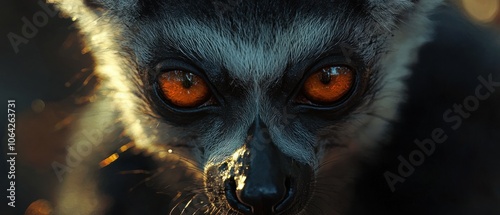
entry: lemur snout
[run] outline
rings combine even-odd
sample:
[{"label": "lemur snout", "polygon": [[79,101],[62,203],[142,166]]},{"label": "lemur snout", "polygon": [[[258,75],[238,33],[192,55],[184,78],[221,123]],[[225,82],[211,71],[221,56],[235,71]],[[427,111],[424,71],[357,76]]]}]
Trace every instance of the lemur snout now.
[{"label": "lemur snout", "polygon": [[241,155],[233,166],[234,170],[229,170],[231,176],[223,181],[224,191],[227,203],[235,210],[244,214],[277,214],[288,210],[306,199],[308,195],[299,195],[299,193],[307,193],[306,186],[299,186],[299,184],[307,184],[309,179],[309,171],[304,171],[305,165],[302,165],[282,153],[273,143],[271,137],[269,137],[266,125],[261,120],[256,120],[248,131],[248,137],[245,144],[246,153],[241,153]]}]

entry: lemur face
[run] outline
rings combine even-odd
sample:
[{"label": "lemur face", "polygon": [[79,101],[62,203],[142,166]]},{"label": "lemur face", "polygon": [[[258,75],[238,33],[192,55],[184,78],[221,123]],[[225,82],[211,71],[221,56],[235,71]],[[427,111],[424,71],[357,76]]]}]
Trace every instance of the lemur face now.
[{"label": "lemur face", "polygon": [[[383,133],[389,132],[388,121],[396,118],[397,106],[404,97],[403,79],[408,73],[406,67],[417,47],[425,41],[427,24],[425,14],[437,3],[433,1],[385,0],[347,1],[343,0],[321,1],[157,1],[139,0],[117,1],[96,0],[92,1],[62,1],[60,6],[77,19],[95,56],[99,74],[103,77],[104,88],[119,88],[123,95],[109,98],[128,100],[127,105],[119,108],[125,128],[130,128],[130,137],[144,150],[168,149],[170,154],[159,156],[158,161],[166,166],[171,165],[171,160],[186,159],[192,162],[200,173],[192,179],[202,186],[203,192],[192,193],[186,201],[205,199],[204,203],[189,210],[215,214],[235,212],[246,214],[316,214],[321,212],[331,214],[342,211],[349,196],[349,182],[355,177],[356,161],[383,140]],[[186,192],[177,186],[168,186],[171,192]],[[185,212],[190,203],[184,202],[180,211]]]}]

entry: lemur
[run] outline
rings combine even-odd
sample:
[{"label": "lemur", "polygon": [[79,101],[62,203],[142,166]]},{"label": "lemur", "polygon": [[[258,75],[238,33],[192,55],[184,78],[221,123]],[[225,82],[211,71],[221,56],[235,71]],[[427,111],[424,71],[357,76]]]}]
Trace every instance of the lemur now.
[{"label": "lemur", "polygon": [[[491,169],[474,172],[479,163],[500,164],[487,153],[480,159],[477,152],[465,143],[483,144],[498,152],[500,112],[499,93],[500,80],[498,59],[489,61],[499,54],[491,36],[481,41],[471,33],[468,50],[458,49],[450,55],[474,56],[453,65],[442,57],[426,58],[431,52],[429,46],[441,36],[440,44],[467,46],[458,34],[447,35],[439,32],[460,32],[452,26],[475,28],[447,9],[437,9],[442,2],[438,0],[349,0],[277,1],[209,0],[54,0],[55,4],[75,21],[95,62],[95,73],[100,79],[95,100],[80,118],[79,130],[101,130],[99,142],[81,164],[66,175],[60,189],[55,207],[55,214],[269,214],[472,214],[500,214],[499,172]],[[74,148],[83,147],[79,134],[70,139]],[[448,145],[461,152],[464,146],[470,154],[449,153]],[[465,173],[453,175],[452,166],[462,166]],[[482,109],[464,112],[463,108],[477,105]],[[450,17],[463,20],[450,24],[445,22]],[[464,165],[467,159],[475,161],[470,166]],[[444,14],[442,19],[437,16],[431,20],[432,14]],[[480,95],[467,101],[468,95]]]}]

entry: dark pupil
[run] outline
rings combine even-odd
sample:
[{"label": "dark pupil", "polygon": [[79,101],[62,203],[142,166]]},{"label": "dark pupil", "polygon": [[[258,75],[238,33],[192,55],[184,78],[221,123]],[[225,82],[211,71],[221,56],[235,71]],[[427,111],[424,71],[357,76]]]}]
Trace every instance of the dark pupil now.
[{"label": "dark pupil", "polygon": [[330,83],[331,81],[331,73],[329,69],[323,69],[320,75],[320,80],[322,83],[326,85]]},{"label": "dark pupil", "polygon": [[184,76],[182,78],[182,83],[183,87],[187,89],[191,87],[194,83],[193,82],[193,76],[195,76],[191,73],[184,73]]}]

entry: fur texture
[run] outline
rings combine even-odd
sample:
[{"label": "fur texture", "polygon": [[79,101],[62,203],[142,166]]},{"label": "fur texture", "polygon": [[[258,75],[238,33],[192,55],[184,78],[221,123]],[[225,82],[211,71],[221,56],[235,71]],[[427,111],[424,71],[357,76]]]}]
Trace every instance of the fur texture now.
[{"label": "fur texture", "polygon": [[[388,136],[390,122],[398,119],[398,106],[406,99],[404,79],[410,74],[408,67],[414,61],[419,47],[430,38],[431,24],[426,16],[441,2],[436,0],[300,1],[165,1],[131,0],[116,1],[100,0],[89,1],[71,0],[55,0],[56,4],[77,23],[96,62],[96,73],[101,78],[100,99],[89,108],[81,124],[82,129],[96,126],[96,120],[116,122],[136,146],[136,150],[146,153],[163,166],[170,166],[179,162],[193,169],[191,178],[201,184],[207,167],[227,160],[243,146],[247,131],[255,118],[259,117],[268,125],[270,137],[281,152],[297,161],[315,167],[317,190],[328,190],[326,194],[313,192],[310,202],[314,202],[300,212],[307,214],[342,214],[349,206],[350,185],[357,174],[356,165],[358,159],[368,157]],[[226,103],[224,112],[177,123],[167,119],[169,112],[153,104],[149,94],[157,65],[175,57],[179,57],[202,67],[207,78]],[[286,103],[312,64],[335,52],[366,77],[366,90],[341,114],[325,119],[294,112]],[[57,210],[63,215],[77,210],[85,214],[101,214],[109,210],[106,199],[96,186],[98,173],[91,167],[104,158],[92,155],[88,164],[70,175],[62,190]],[[219,202],[205,201],[204,205],[213,213],[228,213],[233,211]],[[178,181],[162,178],[169,185],[168,192],[183,192],[189,185],[175,185]],[[110,113],[93,120],[92,113],[105,111]],[[103,152],[110,152],[120,144],[105,145]],[[214,205],[220,206],[221,210],[213,210]],[[201,194],[191,199],[204,198]],[[78,145],[78,136],[73,142]]]}]

